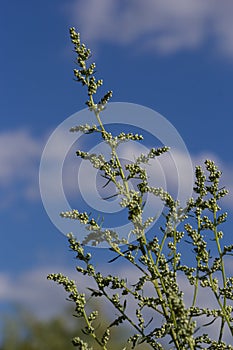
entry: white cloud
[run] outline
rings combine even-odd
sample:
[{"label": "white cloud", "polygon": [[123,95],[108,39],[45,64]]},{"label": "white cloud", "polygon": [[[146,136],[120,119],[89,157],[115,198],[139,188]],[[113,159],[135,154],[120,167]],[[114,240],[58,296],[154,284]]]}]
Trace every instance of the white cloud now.
[{"label": "white cloud", "polygon": [[82,34],[85,40],[96,42],[109,42],[124,45],[132,44],[137,48],[146,48],[162,54],[172,53],[185,49],[195,49],[200,47],[209,40],[213,40],[213,47],[222,54],[232,57],[233,53],[233,24],[232,20],[233,10],[233,1],[225,0],[220,1],[216,0],[145,0],[116,1],[118,0],[89,0],[83,1],[75,0],[70,8],[70,16],[73,23]]},{"label": "white cloud", "polygon": [[[229,195],[223,198],[223,203],[232,210],[233,208],[233,164],[224,162],[215,154],[210,152],[205,152],[194,155],[190,154],[190,158],[193,166],[193,171],[191,175],[187,173],[187,165],[189,161],[186,155],[178,151],[172,151],[172,150],[150,161],[150,164],[145,167],[147,171],[151,185],[157,187],[161,187],[170,192],[175,196],[177,196],[180,188],[181,194],[185,194],[190,193],[190,189],[193,185],[195,170],[195,165],[201,165],[205,169],[204,161],[207,159],[214,160],[222,174],[220,186],[223,186],[229,190]],[[104,208],[104,204],[99,203],[100,197],[99,193],[96,193],[96,188],[100,187],[96,169],[93,169],[91,165],[85,161],[81,162],[83,166],[81,174],[76,184],[86,199],[94,202],[94,195],[99,206],[103,209]],[[137,142],[130,142],[119,148],[118,155],[127,162],[133,161],[142,153],[146,154],[149,150]],[[72,193],[72,183],[68,184],[65,178],[65,184],[68,191],[68,195]],[[71,173],[72,164],[68,163],[67,166],[67,173]],[[119,201],[117,199],[108,205],[110,211],[110,205],[115,208],[115,203]],[[190,176],[194,176],[191,183]],[[77,167],[77,173],[80,171]],[[112,192],[112,187],[109,196]]]},{"label": "white cloud", "polygon": [[[15,130],[7,132],[0,132],[0,189],[4,191],[5,199],[3,205],[9,205],[17,197],[22,195],[28,199],[32,199],[36,196],[38,197],[38,175],[37,169],[42,147],[42,141],[35,138],[26,130]],[[19,186],[20,182],[22,186]]]},{"label": "white cloud", "polygon": [[[1,206],[9,207],[13,205],[15,200],[22,197],[29,201],[34,200],[40,200],[38,181],[39,173],[39,164],[44,144],[44,138],[35,138],[29,131],[23,130],[13,130],[13,131],[0,133],[0,188],[4,196],[4,200]],[[82,187],[82,193],[86,194],[86,198],[92,203],[99,201],[100,197],[99,192],[101,185],[96,185],[96,174],[93,168],[88,166],[84,160],[85,167],[82,167],[82,173],[79,174],[78,160],[75,156],[71,156],[69,133],[62,135],[58,134],[58,141],[51,149],[48,160],[49,168],[43,169],[48,183],[47,188],[50,189],[48,193],[52,193],[53,202],[57,202],[59,198],[55,197],[58,191],[56,186],[63,186],[68,199],[74,194],[76,196],[79,192],[77,188]],[[153,185],[165,187],[168,191],[173,190],[175,196],[180,184],[182,184],[182,192],[187,192],[190,186],[190,182],[185,171],[187,158],[176,151],[171,154],[165,155],[157,158],[152,167],[147,166]],[[213,159],[223,173],[222,178],[222,183],[231,193],[224,199],[224,203],[231,209],[233,209],[233,165],[224,162],[214,154],[204,151],[201,155],[190,155],[194,165],[203,163],[205,159]],[[134,161],[133,155],[138,155],[142,152],[147,153],[144,147],[135,142],[129,142],[126,146],[119,149],[120,153],[120,157],[128,161]],[[57,168],[58,162],[62,167],[64,159],[61,159],[61,152],[65,158],[62,183],[60,183]],[[118,211],[118,205],[114,200],[111,204],[113,212]],[[97,153],[102,152],[102,148],[98,146]],[[64,156],[63,149],[68,149]],[[74,146],[71,152],[76,152]],[[94,177],[89,177],[92,171]],[[110,211],[110,201],[107,205]],[[62,206],[61,211],[66,209]],[[107,196],[107,191],[103,194]]]},{"label": "white cloud", "polygon": [[27,310],[31,312],[41,319],[47,319],[55,316],[61,314],[67,306],[71,306],[66,302],[67,295],[62,286],[58,286],[52,281],[47,280],[47,275],[51,273],[56,273],[61,272],[72,279],[76,279],[80,277],[78,284],[82,287],[78,290],[84,291],[83,286],[87,286],[87,280],[73,271],[68,270],[61,266],[48,266],[46,267],[40,267],[26,271],[17,277],[14,277],[7,274],[1,273],[0,278],[0,303],[9,303],[13,305],[21,305]]},{"label": "white cloud", "polygon": [[[75,307],[65,300],[68,295],[64,291],[62,286],[58,286],[52,281],[47,281],[46,276],[50,273],[55,273],[60,272],[72,279],[76,281],[77,286],[80,292],[84,292],[89,295],[88,287],[96,288],[95,282],[90,278],[82,275],[74,270],[67,269],[62,266],[52,266],[44,266],[29,270],[24,272],[17,278],[4,273],[0,274],[0,303],[10,303],[18,305],[33,313],[38,318],[44,320],[61,315],[68,306]],[[98,264],[98,268],[105,277],[107,274],[116,275],[127,280],[128,285],[135,284],[142,274],[133,266],[128,263],[119,265],[115,263],[113,267],[112,263],[108,265]],[[201,307],[218,308],[216,301],[212,294],[208,289],[200,288],[197,301],[197,305]],[[178,283],[181,289],[184,293],[184,301],[187,306],[191,305],[191,301],[193,296],[193,290],[183,275],[178,277]],[[135,313],[136,307],[134,298],[127,296],[128,303],[126,309],[130,318],[136,321]],[[115,313],[114,308],[102,297],[97,305],[102,305],[103,309],[111,319]],[[204,329],[211,336],[215,338],[218,331],[217,323],[212,326]],[[147,283],[143,296],[154,296],[154,290],[152,286]],[[152,315],[148,308],[144,315],[145,320],[149,320]],[[159,327],[160,317],[158,314],[154,319],[153,324],[153,328],[156,323]],[[226,341],[231,342],[231,336],[226,333]],[[203,324],[211,320],[203,319],[201,321]],[[110,295],[116,292],[109,290]],[[91,303],[93,307],[93,299]]]},{"label": "white cloud", "polygon": [[[0,203],[0,208],[8,208],[13,205],[16,200],[23,198],[30,202],[36,200],[40,200],[39,181],[39,166],[42,152],[47,140],[47,135],[36,137],[27,129],[16,129],[10,131],[0,132],[0,189],[3,194],[4,200]],[[47,161],[52,163],[52,165],[57,163],[61,157],[60,155],[62,150],[66,149],[67,139],[69,140],[69,132],[67,129],[65,134],[58,134],[57,136],[59,140],[51,151],[49,160]],[[48,183],[53,185],[53,180]],[[51,174],[55,176],[58,174]]]},{"label": "white cloud", "polygon": [[1,163],[0,172],[0,184],[2,185],[7,184],[15,179],[15,178],[20,177],[31,176],[27,172],[31,173],[32,169],[30,166],[31,162],[38,158],[41,150],[41,145],[30,135],[28,131],[24,130],[17,130],[9,132],[2,132],[0,135],[0,165]]}]

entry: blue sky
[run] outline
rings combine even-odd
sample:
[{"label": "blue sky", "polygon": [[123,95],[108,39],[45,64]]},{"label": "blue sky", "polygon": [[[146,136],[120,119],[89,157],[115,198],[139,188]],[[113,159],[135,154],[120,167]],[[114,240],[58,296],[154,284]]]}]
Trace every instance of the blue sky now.
[{"label": "blue sky", "polygon": [[[213,157],[223,171],[225,184],[233,192],[232,128],[233,54],[233,2],[225,0],[219,1],[215,0],[139,1],[95,0],[39,1],[3,1],[2,6],[0,26],[1,53],[0,58],[1,75],[0,88],[1,99],[0,110],[1,119],[0,136],[0,190],[1,194],[0,213],[2,234],[0,284],[0,306],[4,310],[13,302],[29,306],[36,312],[44,308],[43,316],[48,312],[52,292],[58,289],[54,286],[50,287],[45,279],[47,273],[61,270],[68,271],[74,262],[67,246],[65,237],[53,226],[46,214],[41,201],[38,186],[38,171],[41,154],[49,134],[66,118],[85,107],[85,92],[73,80],[74,57],[69,37],[69,27],[75,26],[93,52],[93,59],[97,65],[98,76],[104,79],[104,92],[111,88],[114,93],[112,101],[136,103],[158,111],[172,123],[182,137],[195,164],[208,157]],[[226,235],[230,236],[232,227],[233,198],[231,192],[224,205],[230,216],[226,229]],[[96,250],[97,259],[103,259],[102,253]],[[35,307],[35,301],[39,294],[41,302]]]}]

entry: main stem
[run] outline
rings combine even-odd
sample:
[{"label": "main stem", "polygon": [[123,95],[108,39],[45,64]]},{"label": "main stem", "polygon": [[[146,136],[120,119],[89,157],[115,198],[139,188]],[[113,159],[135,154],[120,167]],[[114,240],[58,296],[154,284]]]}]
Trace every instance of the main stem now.
[{"label": "main stem", "polygon": [[[221,259],[221,271],[223,284],[223,288],[226,288],[226,279],[224,262],[222,256],[222,252],[220,243],[218,235],[217,226],[217,208],[216,193],[214,193],[215,204],[214,209],[213,215],[214,223],[214,234],[220,259]],[[224,327],[225,321],[226,320],[231,330],[229,319],[226,314],[226,297],[224,294],[223,299],[223,304],[224,316],[226,317],[222,317],[220,330],[219,337],[219,342],[222,340]]]},{"label": "main stem", "polygon": [[[124,173],[120,160],[116,152],[112,149],[112,150],[114,153],[115,158],[117,163],[121,178],[122,178],[123,183],[125,190],[125,192],[127,199],[130,199],[129,189],[127,180]],[[100,118],[100,113],[95,108],[94,110],[95,116],[98,122],[102,132],[102,134],[106,133],[106,131],[102,122]],[[94,106],[94,103],[92,95],[90,96],[90,100],[93,106]]]}]

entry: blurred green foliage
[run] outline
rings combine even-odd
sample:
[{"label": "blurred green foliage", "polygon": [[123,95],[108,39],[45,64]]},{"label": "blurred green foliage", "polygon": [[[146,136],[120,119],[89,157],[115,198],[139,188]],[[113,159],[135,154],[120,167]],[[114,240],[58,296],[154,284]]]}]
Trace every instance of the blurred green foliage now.
[{"label": "blurred green foliage", "polygon": [[[83,337],[85,340],[85,337],[81,330],[83,326],[82,320],[75,318],[71,321],[70,318],[70,314],[74,311],[69,308],[64,313],[48,320],[42,320],[24,310],[17,310],[17,312],[4,318],[3,323],[3,329],[2,342],[0,346],[0,350],[70,350],[74,349],[71,341],[73,337],[78,335]],[[130,330],[125,327],[121,327],[121,333],[120,335],[113,332],[111,339],[111,349],[114,350],[125,347],[123,346]],[[108,317],[102,309],[101,311],[103,318],[102,323],[98,325],[100,331],[109,322]],[[138,347],[136,349],[148,349],[146,345]],[[97,345],[92,342],[93,349],[97,349]],[[101,305],[96,305],[99,310]]]}]

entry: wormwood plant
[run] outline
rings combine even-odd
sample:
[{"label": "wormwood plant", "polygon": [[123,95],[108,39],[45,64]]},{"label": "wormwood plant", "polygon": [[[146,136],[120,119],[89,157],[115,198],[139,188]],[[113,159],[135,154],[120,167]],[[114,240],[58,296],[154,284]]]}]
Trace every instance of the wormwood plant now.
[{"label": "wormwood plant", "polygon": [[[75,303],[75,315],[83,319],[86,324],[82,332],[95,340],[94,349],[110,349],[109,341],[113,327],[126,323],[131,326],[132,332],[124,348],[134,348],[143,343],[154,349],[163,349],[163,339],[169,341],[170,349],[233,349],[233,345],[227,345],[224,341],[224,332],[233,335],[232,312],[233,308],[230,304],[233,299],[233,278],[226,275],[224,263],[226,256],[232,256],[233,245],[225,246],[220,245],[223,234],[220,227],[228,215],[220,211],[219,200],[227,194],[227,190],[219,186],[221,173],[212,160],[205,160],[205,170],[200,166],[196,167],[195,175],[194,198],[190,198],[184,208],[168,193],[163,189],[150,186],[145,166],[153,159],[168,151],[168,147],[153,148],[146,154],[142,154],[132,163],[123,165],[117,154],[119,144],[128,140],[143,140],[141,135],[123,132],[115,136],[106,130],[100,116],[112,95],[112,91],[108,91],[97,103],[94,98],[104,80],[95,80],[95,63],[87,64],[92,52],[80,41],[80,35],[71,27],[70,34],[77,57],[78,69],[73,70],[77,81],[87,88],[88,98],[86,103],[98,124],[73,126],[70,132],[82,131],[85,135],[99,133],[112,152],[108,160],[101,154],[94,154],[78,150],[76,155],[89,162],[102,172],[107,184],[111,183],[115,185],[120,205],[128,211],[128,219],[133,228],[130,233],[136,238],[132,244],[125,239],[121,239],[114,230],[104,229],[99,221],[85,212],[74,210],[60,213],[62,217],[77,220],[87,228],[87,235],[83,242],[78,242],[72,234],[68,235],[69,245],[80,263],[77,267],[77,271],[95,281],[96,288],[88,288],[93,298],[105,298],[107,302],[113,305],[116,311],[116,316],[103,333],[99,333],[98,328],[101,318],[97,311],[88,311],[87,295],[80,292],[75,282],[62,274],[50,274],[47,278],[62,285],[69,294],[69,299]],[[112,262],[119,257],[130,263],[134,269],[140,273],[138,281],[133,285],[126,279],[110,274],[105,276],[93,267],[91,254],[86,251],[88,243],[95,246],[106,241],[114,255]],[[143,211],[145,200],[147,194],[159,197],[164,204],[163,225],[156,231],[154,227],[150,240],[144,231],[154,223],[156,217],[149,217],[143,221]],[[197,305],[199,292],[211,292],[216,302],[216,308],[201,307]],[[186,244],[194,258],[194,264],[186,265],[179,249]],[[76,336],[72,341],[74,346],[82,350],[91,350],[89,343]],[[182,291],[179,284],[179,278],[186,279],[190,289]],[[193,296],[188,306],[184,303],[185,291]],[[135,305],[134,312],[128,306],[128,297],[133,298]],[[133,179],[137,181],[137,190],[131,188],[128,183]],[[211,327],[214,327],[215,340],[210,338]],[[178,231],[178,224],[182,228]]]}]

